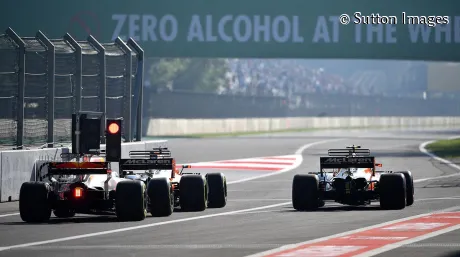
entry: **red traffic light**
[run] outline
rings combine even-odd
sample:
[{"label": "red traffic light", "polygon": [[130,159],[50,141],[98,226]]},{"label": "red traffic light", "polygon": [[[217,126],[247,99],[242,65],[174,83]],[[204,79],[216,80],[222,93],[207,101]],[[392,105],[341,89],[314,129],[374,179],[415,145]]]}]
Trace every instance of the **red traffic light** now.
[{"label": "red traffic light", "polygon": [[108,132],[111,134],[115,134],[119,132],[120,130],[120,128],[118,124],[114,122],[115,123],[111,123],[108,127]]}]

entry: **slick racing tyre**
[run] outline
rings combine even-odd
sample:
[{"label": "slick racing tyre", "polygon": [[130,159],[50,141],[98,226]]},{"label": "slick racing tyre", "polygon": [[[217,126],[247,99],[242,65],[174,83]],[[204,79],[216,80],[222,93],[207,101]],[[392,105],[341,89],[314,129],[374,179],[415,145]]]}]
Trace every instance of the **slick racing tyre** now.
[{"label": "slick racing tyre", "polygon": [[208,196],[208,189],[206,181],[201,175],[187,175],[182,176],[180,183],[180,202],[181,210],[186,211],[203,211],[207,208]]},{"label": "slick racing tyre", "polygon": [[19,206],[20,216],[23,221],[33,223],[45,222],[49,220],[51,216],[51,209],[49,201],[49,194],[50,190],[48,184],[41,182],[26,182],[22,184],[20,189],[19,202]]},{"label": "slick racing tyre", "polygon": [[300,211],[313,210],[319,207],[319,181],[317,175],[310,174],[302,175],[298,174],[294,176],[292,190],[292,200],[294,209]]},{"label": "slick racing tyre", "polygon": [[127,181],[121,181],[117,184],[116,189],[116,194],[115,205],[117,218],[121,221],[140,221],[146,219],[146,195],[145,184],[140,181],[129,180]]},{"label": "slick racing tyre", "polygon": [[222,208],[226,206],[227,200],[227,185],[225,176],[221,173],[210,173],[206,175],[206,178],[209,190],[208,199],[208,207],[211,208]]},{"label": "slick racing tyre", "polygon": [[400,173],[404,175],[406,182],[406,206],[411,206],[414,202],[414,184],[412,175],[410,171],[399,171],[395,173]]},{"label": "slick racing tyre", "polygon": [[53,214],[58,218],[70,218],[75,216],[75,212],[69,209],[64,208],[54,209]]},{"label": "slick racing tyre", "polygon": [[153,178],[149,181],[147,189],[147,194],[149,198],[149,208],[152,216],[159,217],[169,216],[173,213],[174,209],[174,199],[170,182],[167,178],[163,177],[159,177],[157,178]]},{"label": "slick racing tyre", "polygon": [[400,173],[386,173],[381,175],[379,183],[380,199],[380,205],[382,209],[391,210],[395,210],[404,209],[406,205],[406,183],[405,176]]}]

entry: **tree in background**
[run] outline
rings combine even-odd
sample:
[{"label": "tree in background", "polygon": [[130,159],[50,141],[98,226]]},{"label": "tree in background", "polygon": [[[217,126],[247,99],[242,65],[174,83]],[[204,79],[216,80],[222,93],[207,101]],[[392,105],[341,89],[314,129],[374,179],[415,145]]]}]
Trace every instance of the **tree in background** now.
[{"label": "tree in background", "polygon": [[225,74],[228,69],[226,59],[203,59],[199,58],[189,59],[162,59],[156,58],[150,60],[150,68],[149,72],[151,88],[160,91],[168,90],[181,91],[214,92],[225,83]]}]

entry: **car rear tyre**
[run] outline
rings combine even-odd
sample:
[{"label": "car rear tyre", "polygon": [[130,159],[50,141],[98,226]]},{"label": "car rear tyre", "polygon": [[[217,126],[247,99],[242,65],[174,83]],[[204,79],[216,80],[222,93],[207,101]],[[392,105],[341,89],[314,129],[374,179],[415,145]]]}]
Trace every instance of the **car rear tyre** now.
[{"label": "car rear tyre", "polygon": [[225,176],[221,173],[210,173],[206,175],[207,182],[209,190],[208,199],[208,207],[211,208],[222,208],[226,206],[227,200],[227,185]]},{"label": "car rear tyre", "polygon": [[390,210],[395,210],[404,209],[406,205],[406,183],[405,176],[400,173],[387,173],[381,175],[379,183],[380,199],[380,205],[383,209]]},{"label": "car rear tyre", "polygon": [[140,221],[146,219],[146,195],[145,184],[140,181],[121,181],[117,184],[116,191],[116,214],[118,219],[122,221]]},{"label": "car rear tyre", "polygon": [[294,176],[292,190],[292,200],[294,209],[300,211],[313,210],[319,207],[319,181],[317,175],[310,174],[302,175],[298,174]]},{"label": "car rear tyre", "polygon": [[152,216],[159,217],[169,216],[173,213],[174,209],[174,199],[172,194],[171,185],[167,178],[153,178],[148,182],[147,194],[149,198],[149,208]]},{"label": "car rear tyre", "polygon": [[75,212],[69,209],[59,208],[54,210],[53,213],[57,218],[70,218],[75,216]]},{"label": "car rear tyre", "polygon": [[396,173],[400,173],[404,175],[406,182],[406,206],[411,206],[414,202],[414,184],[412,175],[410,171],[400,171]]},{"label": "car rear tyre", "polygon": [[49,220],[51,216],[51,208],[49,202],[49,187],[46,183],[40,182],[26,182],[22,184],[20,189],[19,202],[19,206],[20,216],[23,221],[32,223],[36,223],[45,222]]},{"label": "car rear tyre", "polygon": [[181,210],[186,211],[203,211],[207,208],[208,194],[208,189],[206,181],[201,175],[185,175],[181,178],[180,185],[180,202]]}]

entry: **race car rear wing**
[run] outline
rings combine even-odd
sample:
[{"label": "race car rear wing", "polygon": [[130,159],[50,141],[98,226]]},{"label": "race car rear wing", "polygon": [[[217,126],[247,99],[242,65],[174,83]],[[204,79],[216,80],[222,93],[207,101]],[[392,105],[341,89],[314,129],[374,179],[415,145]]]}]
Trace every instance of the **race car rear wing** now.
[{"label": "race car rear wing", "polygon": [[151,159],[166,158],[170,158],[171,156],[171,151],[167,148],[154,148],[150,151],[130,151],[129,154],[130,158],[140,158]]},{"label": "race car rear wing", "polygon": [[108,174],[108,162],[48,162],[48,175],[75,175],[96,174]]},{"label": "race car rear wing", "polygon": [[346,168],[374,168],[375,166],[375,157],[371,156],[366,156],[368,157],[320,157],[320,169]]},{"label": "race car rear wing", "polygon": [[121,171],[122,170],[173,170],[175,167],[175,162],[174,158],[163,158],[161,159],[121,159],[119,163]]},{"label": "race car rear wing", "polygon": [[331,156],[352,156],[350,155],[355,154],[358,156],[370,156],[370,149],[351,148],[347,148],[349,149],[329,149],[328,151],[328,155]]}]

